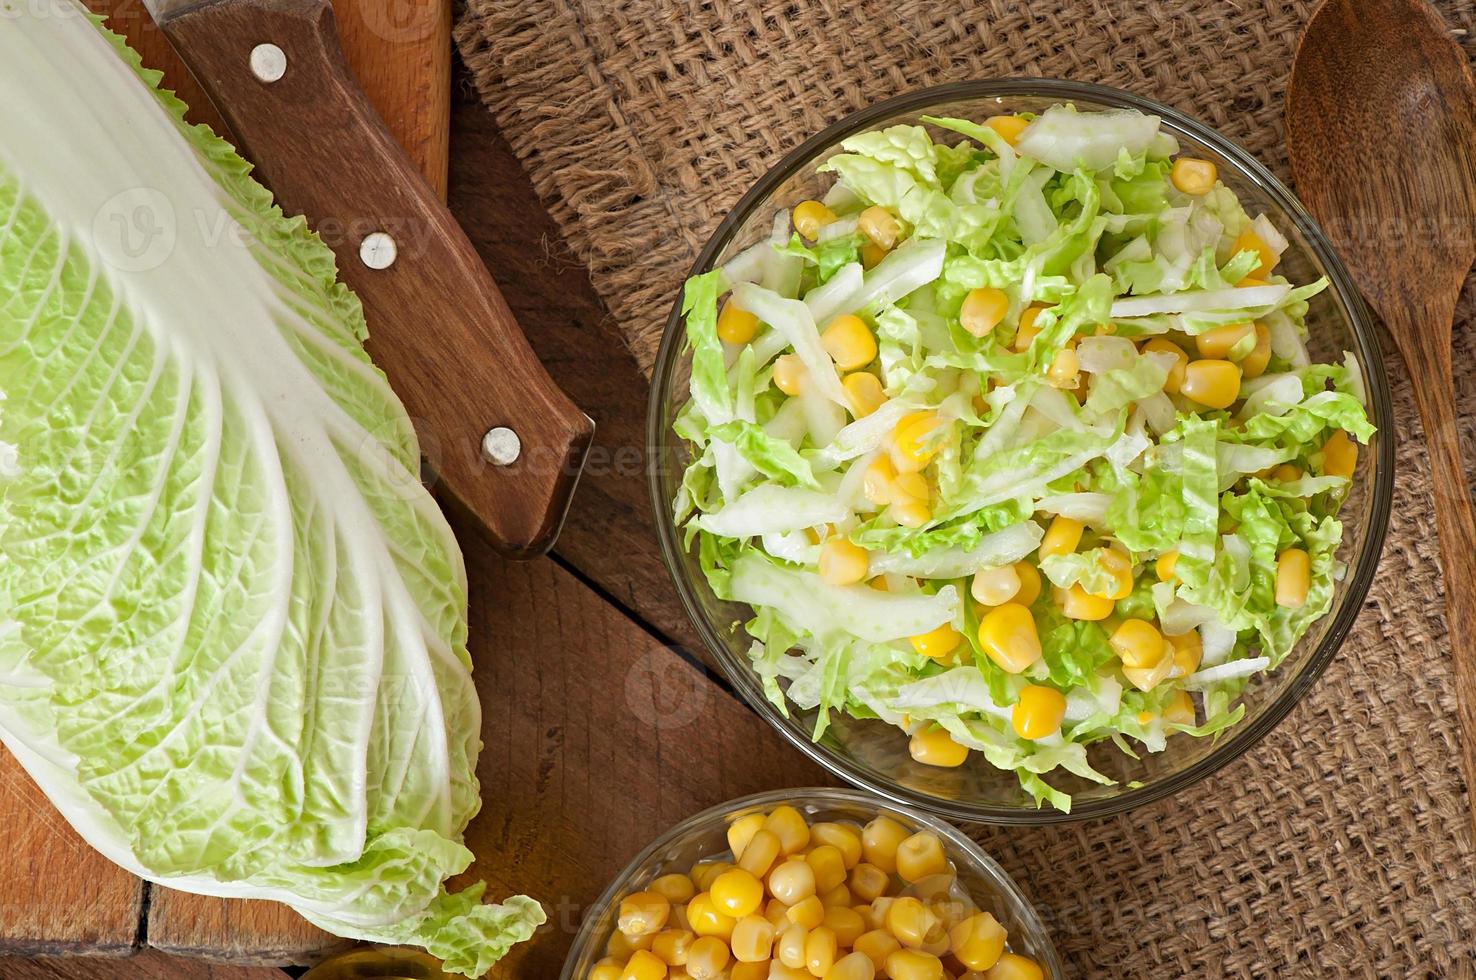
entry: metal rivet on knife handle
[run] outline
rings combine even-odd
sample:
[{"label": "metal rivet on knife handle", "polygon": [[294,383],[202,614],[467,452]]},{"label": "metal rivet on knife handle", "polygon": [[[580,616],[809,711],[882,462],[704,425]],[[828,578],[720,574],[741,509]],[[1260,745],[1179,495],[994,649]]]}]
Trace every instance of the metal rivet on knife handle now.
[{"label": "metal rivet on knife handle", "polygon": [[271,43],[263,43],[255,46],[251,51],[249,60],[251,69],[256,78],[265,83],[275,83],[284,76],[287,66],[286,53],[278,46]]},{"label": "metal rivet on knife handle", "polygon": [[482,450],[484,457],[495,465],[506,466],[516,462],[521,453],[521,441],[515,430],[501,426],[488,429],[482,440]]},{"label": "metal rivet on knife handle", "polygon": [[393,264],[397,256],[397,243],[388,233],[377,231],[366,236],[361,242],[359,251],[360,259],[367,268],[378,270],[386,269]]}]

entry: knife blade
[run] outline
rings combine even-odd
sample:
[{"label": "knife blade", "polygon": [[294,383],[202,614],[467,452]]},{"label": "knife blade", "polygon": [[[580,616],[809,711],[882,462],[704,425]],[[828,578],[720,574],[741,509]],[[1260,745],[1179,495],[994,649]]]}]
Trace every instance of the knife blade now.
[{"label": "knife blade", "polygon": [[551,547],[566,512],[595,427],[548,377],[471,243],[370,106],[346,64],[329,0],[144,0],[147,9],[225,120],[239,148],[287,214],[303,214],[337,256],[340,278],[360,297],[370,329],[369,350],[414,418],[433,487],[445,506],[474,516],[491,546],[510,557],[534,557]]}]

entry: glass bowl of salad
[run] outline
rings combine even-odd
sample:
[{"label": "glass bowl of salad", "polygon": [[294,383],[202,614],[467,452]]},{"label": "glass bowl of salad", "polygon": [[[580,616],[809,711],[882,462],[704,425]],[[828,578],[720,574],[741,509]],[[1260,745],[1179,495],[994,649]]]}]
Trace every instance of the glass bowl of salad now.
[{"label": "glass bowl of salad", "polygon": [[1127,93],[1068,81],[1024,80],[957,84],[909,94],[856,113],[804,143],[748,191],[702,251],[672,311],[657,366],[647,426],[662,552],[690,618],[734,687],[786,737],[838,776],[890,799],[962,820],[1034,824],[1115,813],[1170,794],[1216,771],[1261,739],[1312,686],[1352,626],[1374,575],[1392,496],[1392,412],[1379,347],[1353,282],[1313,221],[1277,178],[1235,144],[1179,112]]},{"label": "glass bowl of salad", "polygon": [[814,788],[773,791],[730,801],[689,817],[653,842],[622,871],[585,915],[562,972],[562,980],[619,980],[621,976],[768,977],[911,977],[974,976],[998,980],[1052,980],[1065,976],[1060,959],[1039,916],[1009,875],[973,841],[945,822],[851,789]]}]

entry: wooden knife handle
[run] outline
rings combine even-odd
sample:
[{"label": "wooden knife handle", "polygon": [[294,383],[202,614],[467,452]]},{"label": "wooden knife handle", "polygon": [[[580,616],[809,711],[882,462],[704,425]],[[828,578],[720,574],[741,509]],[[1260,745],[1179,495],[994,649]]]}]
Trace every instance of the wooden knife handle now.
[{"label": "wooden knife handle", "polygon": [[491,546],[512,557],[531,557],[548,550],[556,537],[593,434],[593,424],[548,377],[469,240],[369,104],[345,63],[329,0],[214,0],[165,19],[165,31],[286,213],[303,213],[337,256],[340,278],[362,298],[370,331],[369,348],[413,418],[442,501],[469,512],[484,526]]}]

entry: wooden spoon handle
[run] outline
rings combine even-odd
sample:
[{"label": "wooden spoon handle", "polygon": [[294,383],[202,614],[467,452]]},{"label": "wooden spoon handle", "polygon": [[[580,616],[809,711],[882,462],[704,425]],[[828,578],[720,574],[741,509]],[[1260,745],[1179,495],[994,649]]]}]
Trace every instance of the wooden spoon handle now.
[{"label": "wooden spoon handle", "polygon": [[1437,525],[1448,622],[1448,642],[1453,663],[1455,691],[1461,728],[1461,742],[1467,791],[1476,801],[1476,520],[1460,446],[1450,350],[1446,345],[1416,343],[1406,345],[1405,356],[1415,380],[1413,387],[1422,418],[1432,470]]},{"label": "wooden spoon handle", "polygon": [[415,422],[442,501],[476,516],[493,547],[513,557],[532,557],[552,546],[593,434],[593,423],[551,382],[474,248],[441,201],[381,122],[346,66],[329,0],[214,0],[180,7],[160,20],[163,28],[286,213],[304,213],[337,256],[339,275],[363,301],[370,334],[368,346]]}]

